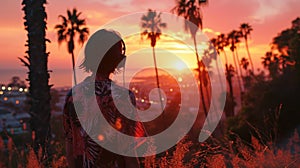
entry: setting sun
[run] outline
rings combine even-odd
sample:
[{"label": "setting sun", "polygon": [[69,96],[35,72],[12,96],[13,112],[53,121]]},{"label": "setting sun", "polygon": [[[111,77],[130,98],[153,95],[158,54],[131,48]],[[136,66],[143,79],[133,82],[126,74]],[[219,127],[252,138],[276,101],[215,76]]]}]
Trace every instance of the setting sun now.
[{"label": "setting sun", "polygon": [[185,69],[186,67],[186,65],[182,62],[176,61],[178,62],[175,62],[173,67],[178,70],[181,71]]}]

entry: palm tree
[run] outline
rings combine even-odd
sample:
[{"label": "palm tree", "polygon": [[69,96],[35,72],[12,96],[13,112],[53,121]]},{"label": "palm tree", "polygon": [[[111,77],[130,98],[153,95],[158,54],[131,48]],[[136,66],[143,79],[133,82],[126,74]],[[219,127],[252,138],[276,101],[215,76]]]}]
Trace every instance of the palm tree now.
[{"label": "palm tree", "polygon": [[243,79],[244,84],[244,88],[247,89],[249,89],[251,85],[251,83],[253,71],[249,71],[248,68],[250,64],[247,58],[243,57],[240,62],[240,64],[243,68],[245,70],[246,74]]},{"label": "palm tree", "polygon": [[218,47],[217,47],[219,51],[224,53],[225,59],[225,64],[229,65],[228,64],[228,60],[227,55],[225,51],[225,46],[226,48],[229,44],[228,39],[225,34],[221,33],[223,34],[218,35],[217,38],[217,43]]},{"label": "palm tree", "polygon": [[234,101],[233,90],[232,79],[234,76],[235,70],[234,68],[230,63],[229,67],[226,63],[226,80],[228,81],[229,87],[229,93],[230,91],[229,99],[225,99],[227,100],[225,105],[225,109],[224,109],[226,117],[229,118],[227,117],[232,117],[234,114],[234,108],[236,104],[235,99]]},{"label": "palm tree", "polygon": [[244,57],[242,58],[240,63],[243,68],[246,72],[248,71],[249,61],[248,62],[247,58]]},{"label": "palm tree", "polygon": [[42,154],[41,158],[39,158],[42,163],[45,163],[45,167],[48,167],[46,163],[49,163],[48,156],[48,150],[50,134],[50,111],[51,113],[50,104],[50,90],[51,86],[49,84],[49,73],[47,65],[49,53],[46,52],[46,42],[51,40],[46,39],[46,21],[47,15],[45,9],[46,0],[22,0],[23,9],[25,15],[24,20],[25,29],[28,33],[27,36],[28,38],[26,46],[28,47],[26,54],[25,59],[19,58],[24,65],[29,69],[28,76],[29,83],[30,85],[29,89],[30,103],[30,113],[31,117],[30,124],[33,134],[35,134],[35,138],[33,140],[33,148],[36,154],[37,154],[40,148],[42,149]]},{"label": "palm tree", "polygon": [[[162,22],[161,17],[161,13],[158,13],[154,10],[149,9],[147,14],[142,16],[141,21],[141,27],[144,29],[142,33],[141,34],[142,37],[145,36],[148,38],[146,39],[150,39],[151,47],[152,47],[153,57],[155,69],[157,86],[158,90],[160,88],[158,72],[157,67],[157,63],[155,54],[155,50],[156,42],[160,37],[162,28],[166,28],[167,24]],[[159,91],[159,97],[161,104],[162,112],[164,108],[163,106],[162,99],[162,98],[160,90]]]},{"label": "palm tree", "polygon": [[230,117],[233,116],[234,112],[235,103],[233,90],[232,79],[234,76],[235,71],[233,66],[232,65],[228,65],[228,60],[227,55],[225,49],[229,44],[228,39],[224,33],[221,34],[217,36],[215,44],[217,49],[219,53],[222,51],[225,57],[225,65],[226,79],[228,83],[229,89],[229,100],[228,98],[226,102],[225,111],[226,117]]},{"label": "palm tree", "polygon": [[[239,62],[240,60],[238,52],[238,48],[236,46],[235,51],[235,53],[237,61],[240,74],[242,78],[242,83],[243,81],[244,74],[243,71],[241,63],[240,65]],[[240,38],[240,34],[239,35],[238,33],[237,38]],[[240,41],[238,39],[237,45]]]},{"label": "palm tree", "polygon": [[221,85],[221,89],[224,90],[224,87],[222,81],[221,83],[222,79],[221,81],[220,70],[219,65],[217,59],[217,55],[218,57],[221,51],[220,47],[219,49],[219,44],[217,43],[219,43],[217,38],[213,38],[209,41],[212,43],[208,45],[212,46],[211,45],[214,47],[213,50],[214,51],[218,52],[217,53],[216,55],[216,53],[212,54],[213,58],[214,59],[215,59],[216,66],[219,79],[219,81]]},{"label": "palm tree", "polygon": [[292,21],[292,25],[291,27],[280,32],[277,36],[273,38],[271,45],[272,45],[272,51],[274,51],[279,54],[278,58],[280,62],[280,69],[281,73],[288,73],[292,70],[294,65],[300,76],[300,49],[299,51],[300,40],[299,35],[300,37],[300,19],[299,17]]},{"label": "palm tree", "polygon": [[252,72],[254,72],[254,67],[251,56],[249,51],[248,42],[248,36],[250,36],[251,32],[252,30],[253,32],[253,30],[252,26],[247,23],[242,23],[240,26],[240,31],[243,38],[244,36],[246,48],[248,56],[250,61]]},{"label": "palm tree", "polygon": [[[230,50],[231,50],[234,62],[235,68],[236,70],[239,67],[241,73],[241,69],[240,67],[237,63],[236,56],[235,51],[236,53],[236,44],[240,42],[239,37],[240,39],[240,33],[238,31],[235,30],[231,31],[228,35],[228,41],[230,44]],[[240,92],[243,92],[242,85],[240,78],[240,75],[238,71],[236,71],[237,75],[238,84],[240,89]]]},{"label": "palm tree", "polygon": [[201,11],[201,7],[206,4],[207,4],[207,0],[198,0],[197,2],[194,0],[177,0],[177,5],[171,10],[173,13],[177,13],[180,16],[184,16],[185,20],[184,26],[186,31],[190,31],[192,38],[193,38],[196,56],[198,68],[198,76],[200,83],[200,87],[199,85],[202,102],[204,112],[207,117],[207,111],[203,90],[203,84],[202,73],[204,73],[202,70],[201,65],[203,64],[199,57],[197,47],[196,38],[196,34],[198,30],[198,28],[202,29],[203,27],[203,19]]},{"label": "palm tree", "polygon": [[263,59],[262,63],[265,69],[266,68],[267,68],[269,72],[269,76],[273,79],[277,78],[279,76],[280,72],[280,57],[276,54],[271,51],[267,52],[266,52],[265,56],[261,58]]},{"label": "palm tree", "polygon": [[67,42],[68,53],[71,54],[72,58],[72,64],[74,79],[74,83],[76,84],[77,82],[76,80],[75,67],[74,49],[75,49],[74,39],[78,33],[78,40],[79,44],[83,44],[86,40],[89,33],[89,28],[85,27],[86,23],[86,19],[80,19],[81,12],[78,13],[76,8],[75,7],[72,11],[68,10],[67,11],[67,17],[60,15],[58,17],[62,19],[62,23],[55,26],[55,29],[57,29],[58,41],[59,45],[60,44],[65,41],[66,42]]}]

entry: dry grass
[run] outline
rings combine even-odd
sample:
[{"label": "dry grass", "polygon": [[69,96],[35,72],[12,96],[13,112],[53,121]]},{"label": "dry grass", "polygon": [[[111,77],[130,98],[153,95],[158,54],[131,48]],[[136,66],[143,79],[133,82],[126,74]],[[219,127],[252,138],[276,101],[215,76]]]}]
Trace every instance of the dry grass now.
[{"label": "dry grass", "polygon": [[[162,154],[149,156],[144,158],[141,166],[147,168],[154,168],[158,167],[163,168],[173,168],[208,167],[215,168],[230,167],[237,168],[241,167],[254,168],[295,168],[300,167],[300,140],[298,132],[296,130],[285,146],[277,147],[271,142],[263,145],[260,140],[252,136],[250,144],[242,140],[237,136],[235,141],[229,141],[225,139],[219,140],[212,137],[204,143],[193,143],[186,139],[184,139],[178,143],[175,147]],[[32,148],[28,148],[28,150],[18,150],[11,139],[5,144],[2,138],[0,138],[0,167],[24,167],[31,168],[42,167],[40,162],[39,156],[36,156]],[[52,156],[52,167],[57,168],[67,167],[66,157],[58,153],[57,153]],[[150,145],[149,152],[153,153],[156,150],[154,145]],[[56,152],[62,152],[60,149]]]},{"label": "dry grass", "polygon": [[[229,167],[238,168],[242,167],[253,168],[295,168],[300,167],[300,142],[299,135],[295,130],[294,136],[289,139],[289,143],[285,146],[281,148],[276,147],[271,142],[266,145],[262,144],[258,139],[253,136],[250,144],[237,137],[236,142],[228,141],[225,143],[212,138],[210,143],[200,143],[196,145],[184,140],[179,142],[176,146],[176,148],[171,154],[166,151],[165,156],[148,159],[146,159],[143,166],[147,168],[159,167],[168,168],[174,167],[178,168],[195,167],[207,167],[216,168]],[[193,148],[197,148],[197,150],[193,150]]]}]

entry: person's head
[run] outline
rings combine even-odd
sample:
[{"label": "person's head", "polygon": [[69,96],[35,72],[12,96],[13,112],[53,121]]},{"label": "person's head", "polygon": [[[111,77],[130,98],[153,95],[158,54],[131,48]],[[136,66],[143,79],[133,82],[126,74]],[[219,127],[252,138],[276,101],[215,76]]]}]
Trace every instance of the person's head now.
[{"label": "person's head", "polygon": [[117,69],[119,64],[122,64],[121,61],[125,61],[125,45],[118,32],[101,29],[94,33],[89,39],[85,47],[84,54],[85,54],[84,59],[81,65],[80,64],[80,68],[83,68],[86,72],[90,72],[99,74],[108,75],[113,72]]}]

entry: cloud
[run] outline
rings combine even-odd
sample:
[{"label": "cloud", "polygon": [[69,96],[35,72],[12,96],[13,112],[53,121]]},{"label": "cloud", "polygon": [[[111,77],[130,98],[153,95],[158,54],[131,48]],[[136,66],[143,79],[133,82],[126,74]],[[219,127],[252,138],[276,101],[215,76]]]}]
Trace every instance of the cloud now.
[{"label": "cloud", "polygon": [[153,9],[158,11],[169,12],[175,5],[175,0],[167,0],[169,1],[164,0],[159,1],[141,0],[132,0],[130,4],[130,6],[135,8],[136,11],[140,11],[142,10],[147,11],[149,9]]},{"label": "cloud", "polygon": [[214,35],[215,36],[220,35],[220,32],[216,31],[212,30],[214,29],[209,28],[205,28],[201,31],[205,34]]},{"label": "cloud", "polygon": [[[299,15],[300,0],[246,0],[242,1],[222,0],[217,1],[209,1],[209,4],[203,8],[204,20],[204,32],[210,37],[215,37],[219,32],[226,33],[234,29],[238,29],[240,23],[245,22],[252,24],[254,30],[252,34],[253,44],[251,43],[251,47],[255,47],[255,44],[268,44],[277,33],[290,26],[290,22]],[[70,0],[66,1],[58,0],[48,0],[46,7],[46,11],[48,15],[47,26],[47,37],[53,42],[47,45],[47,51],[51,52],[49,59],[50,66],[57,67],[57,64],[63,64],[67,61],[70,62],[68,53],[67,53],[65,44],[58,48],[56,33],[53,29],[55,24],[59,23],[58,14],[66,15],[66,10],[75,7],[82,12],[82,17],[87,19],[87,25],[90,29],[91,33],[102,25],[124,15],[136,12],[141,12],[146,13],[149,8],[159,11],[169,12],[175,5],[175,0],[163,0],[159,1],[139,0]],[[27,32],[24,29],[23,20],[24,12],[20,9],[22,8],[21,1],[5,0],[0,7],[2,14],[0,17],[0,34],[2,50],[0,52],[0,58],[5,60],[1,62],[0,67],[9,66],[21,66],[17,60],[17,56],[22,56],[26,50],[25,45]],[[185,40],[191,40],[190,33],[177,33],[180,31],[173,31],[183,29],[183,22],[179,22],[169,23],[171,19],[162,15],[163,21],[168,22],[168,26],[164,33],[174,33],[174,37],[179,37]],[[262,55],[269,48],[264,46],[253,50],[253,55]],[[257,60],[261,57],[257,56]],[[137,24],[140,21],[136,20]],[[132,46],[129,43],[128,47]],[[65,68],[65,65],[60,66]]]},{"label": "cloud", "polygon": [[258,8],[253,15],[254,22],[255,21],[261,23],[265,21],[266,18],[270,17],[274,17],[287,11],[293,8],[293,3],[297,2],[297,0],[257,0],[258,5],[259,4]]}]

